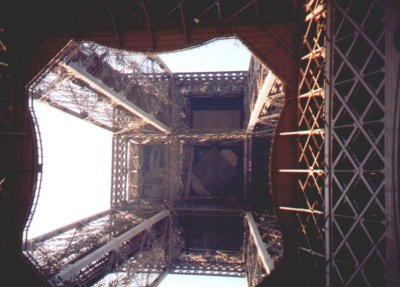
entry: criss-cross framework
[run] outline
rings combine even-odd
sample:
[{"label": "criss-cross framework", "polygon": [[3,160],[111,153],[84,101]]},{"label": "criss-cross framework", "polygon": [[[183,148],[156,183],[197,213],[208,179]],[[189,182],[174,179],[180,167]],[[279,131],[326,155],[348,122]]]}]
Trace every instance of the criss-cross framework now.
[{"label": "criss-cross framework", "polygon": [[[140,226],[144,225],[148,228],[157,223],[157,220],[162,220],[165,216],[159,219],[153,220],[152,224],[147,223],[161,211],[162,206],[154,206],[145,205],[139,202],[135,202],[129,206],[129,209],[108,210],[79,221],[57,229],[28,241],[25,254],[34,263],[35,267],[39,269],[43,276],[49,280],[53,285],[57,286],[65,281],[78,282],[82,285],[86,285],[94,279],[98,278],[98,272],[105,274],[110,271],[123,260],[120,257],[117,261],[118,256],[129,256],[123,252],[133,253],[133,250],[128,250],[129,240],[132,232],[136,230],[137,233],[142,236],[145,229]],[[99,254],[95,256],[90,255],[94,252]],[[142,248],[139,246],[134,246],[134,248]]]},{"label": "criss-cross framework", "polygon": [[[183,196],[184,202],[177,200],[174,207],[182,216],[211,214],[237,216],[237,205],[196,200],[192,189],[194,166],[202,153],[207,153],[207,146],[215,145],[217,149],[230,149],[244,156],[238,160],[243,182],[238,183],[248,197],[242,203],[250,210],[254,202],[262,203],[265,198],[253,193],[258,183],[257,172],[265,176],[269,172],[271,189],[284,235],[285,258],[294,265],[289,266],[290,273],[304,268],[297,260],[299,253],[307,274],[307,282],[300,285],[329,286],[399,286],[400,214],[399,187],[399,60],[400,56],[399,31],[400,8],[398,1],[382,0],[283,0],[184,0],[63,1],[59,3],[44,1],[11,1],[0,9],[0,131],[1,142],[0,163],[0,195],[2,231],[0,264],[6,280],[22,286],[34,285],[36,279],[21,252],[22,229],[29,224],[36,204],[42,171],[40,136],[35,116],[25,95],[27,80],[43,67],[71,37],[93,41],[109,46],[138,51],[170,51],[200,44],[218,36],[236,36],[283,81],[283,111],[274,133],[274,114],[264,113],[265,102],[261,101],[257,109],[258,87],[253,98],[250,91],[243,112],[243,126],[231,133],[219,130],[193,131],[190,120],[191,96],[180,96],[185,94],[166,68],[155,78],[144,80],[155,87],[172,91],[172,107],[168,107],[169,97],[142,98],[133,96],[130,105],[123,93],[124,83],[135,82],[118,67],[119,74],[101,75],[103,68],[92,70],[95,76],[76,64],[84,58],[77,54],[76,62],[53,63],[53,67],[44,72],[50,76],[39,91],[31,85],[28,92],[79,117],[108,129],[115,133],[113,180],[113,206],[120,208],[128,206],[139,198],[156,190],[148,178],[160,179],[157,173],[144,173],[142,155],[161,161],[158,152],[167,154],[170,178],[161,184],[168,192],[168,203],[176,201],[170,197]],[[86,42],[87,65],[97,57],[103,57],[112,69],[117,61],[107,49]],[[260,145],[268,145],[272,136],[272,153],[259,153]],[[260,266],[258,253],[245,266]],[[325,61],[325,84],[321,85],[321,64]],[[164,276],[160,276],[152,283],[148,280],[139,284],[156,284]],[[254,113],[252,125],[246,126],[253,111],[262,111]],[[270,169],[258,168],[267,164],[270,155]],[[146,179],[146,190],[142,190],[142,179]],[[234,164],[235,155],[227,156]],[[179,142],[178,149],[169,145]],[[258,77],[248,76],[249,82]],[[322,37],[326,26],[327,37]],[[73,91],[78,86],[82,93]],[[255,245],[248,250],[258,250]]]},{"label": "criss-cross framework", "polygon": [[325,220],[324,211],[325,207],[324,198],[324,117],[325,81],[324,72],[326,53],[325,47],[326,21],[326,1],[311,1],[306,7],[305,26],[305,33],[303,37],[303,49],[300,64],[300,74],[298,92],[298,122],[297,145],[298,155],[297,162],[298,168],[296,172],[299,191],[298,203],[299,210],[295,211],[298,222],[298,229],[300,257],[306,266],[315,266],[315,270],[309,270],[309,281],[318,282],[322,285],[325,260],[325,235],[324,230]]},{"label": "criss-cross framework", "polygon": [[271,178],[272,190],[281,220],[286,225],[283,229],[286,234],[284,238],[288,247],[288,257],[293,256],[300,259],[300,267],[304,272],[305,281],[312,286],[323,286],[324,282],[326,244],[325,239],[325,192],[324,188],[325,168],[324,158],[325,138],[325,75],[326,43],[326,1],[307,1],[304,7],[305,11],[299,63],[298,88],[296,92],[287,93],[281,116],[278,123],[277,131],[274,135],[273,148],[271,155]]},{"label": "criss-cross framework", "polygon": [[[255,286],[271,273],[282,257],[282,237],[273,212],[267,214],[261,208],[254,220],[253,213],[244,211],[251,208],[252,147],[254,139],[270,141],[282,105],[283,85],[274,74],[253,58],[250,70],[256,80],[248,81],[248,71],[172,74],[158,56],[120,52],[89,42],[70,42],[48,66],[46,70],[30,87],[31,96],[113,132],[112,161],[111,210],[63,227],[27,242],[25,253],[46,280],[54,286],[67,286],[73,284],[80,286],[156,286],[168,273],[177,274],[208,275],[242,277],[247,275],[251,286]],[[251,103],[245,113],[243,102]],[[245,243],[241,234],[244,229],[247,238]],[[218,117],[225,117],[223,122]]]},{"label": "criss-cross framework", "polygon": [[328,268],[330,275],[327,280],[328,286],[383,286],[389,282],[388,277],[394,278],[389,262],[395,244],[388,244],[387,236],[392,227],[390,222],[394,212],[389,208],[392,204],[392,192],[388,180],[389,176],[385,171],[388,156],[385,138],[387,119],[389,86],[385,79],[388,58],[385,54],[388,42],[384,27],[386,19],[387,5],[384,1],[346,1],[334,1],[329,7],[332,18],[329,31],[330,45],[329,111],[327,120],[330,143],[328,156],[330,175],[327,182],[327,187],[330,193],[327,209],[331,216],[327,224],[330,243],[328,253]]}]

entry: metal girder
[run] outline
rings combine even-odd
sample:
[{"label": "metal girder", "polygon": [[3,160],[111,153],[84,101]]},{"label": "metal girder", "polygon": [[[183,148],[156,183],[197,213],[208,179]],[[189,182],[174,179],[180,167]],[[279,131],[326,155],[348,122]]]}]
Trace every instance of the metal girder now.
[{"label": "metal girder", "polygon": [[[244,257],[247,266],[246,271],[247,282],[249,287],[261,286],[268,286],[268,283],[265,285],[264,279],[269,276],[266,268],[260,254],[258,242],[261,243],[261,248],[266,250],[270,258],[273,267],[280,265],[283,258],[284,248],[282,244],[282,236],[283,236],[277,216],[272,212],[264,210],[258,210],[251,213],[252,220],[249,220],[253,223],[248,222],[247,213],[244,218],[245,230],[244,245],[243,249]],[[259,234],[257,242],[253,234],[252,230]]]},{"label": "metal girder", "polygon": [[[119,235],[139,224],[145,219],[156,213],[157,209],[144,215],[139,212],[125,211],[109,210],[107,211],[90,217],[66,226],[46,235],[35,238],[27,242],[25,247],[24,254],[31,260],[33,264],[40,272],[47,279],[53,278],[61,270],[87,254],[106,244],[109,239]],[[148,208],[139,205],[139,209]]]},{"label": "metal girder", "polygon": [[174,202],[178,200],[178,198],[182,197],[184,190],[182,179],[183,152],[183,144],[179,139],[175,137],[171,137],[168,142],[168,153],[169,169],[166,175],[169,179],[168,184],[169,193],[169,197],[168,201],[171,206],[173,206]]},{"label": "metal girder", "polygon": [[127,193],[126,200],[129,202],[135,199],[139,198],[140,185],[141,177],[141,165],[140,161],[141,155],[141,149],[139,144],[131,143],[133,142],[128,142],[128,158],[127,189]]},{"label": "metal girder", "polygon": [[325,205],[324,182],[326,164],[324,160],[325,135],[323,131],[325,127],[324,115],[325,101],[324,95],[325,83],[325,51],[326,39],[325,35],[326,23],[326,0],[303,2],[305,10],[301,49],[298,64],[299,73],[297,90],[294,94],[289,93],[286,99],[274,138],[271,159],[272,168],[270,173],[272,186],[276,205],[284,208],[278,210],[285,239],[285,252],[288,257],[297,256],[304,267],[304,278],[310,286],[324,286],[326,261],[324,257],[326,245],[324,224],[327,216],[324,212]]},{"label": "metal girder", "polygon": [[171,129],[151,115],[127,100],[122,94],[113,90],[107,86],[98,79],[87,72],[79,66],[75,64],[71,63],[60,63],[64,68],[75,77],[83,81],[96,91],[97,91],[106,96],[113,102],[123,107],[130,112],[141,118],[146,122],[150,124],[159,130],[165,133],[170,133]]},{"label": "metal girder", "polygon": [[325,182],[325,211],[329,214],[325,226],[328,243],[326,250],[327,274],[325,286],[399,286],[399,258],[398,247],[399,241],[395,234],[394,217],[396,213],[392,207],[400,202],[394,200],[399,188],[393,187],[394,178],[398,177],[395,172],[398,147],[397,129],[392,124],[398,120],[395,115],[399,96],[399,51],[393,50],[394,28],[398,23],[400,11],[393,6],[396,1],[378,1],[368,0],[360,2],[353,1],[328,1],[328,17],[332,20],[328,22],[327,71],[330,76],[327,82],[326,98],[327,108],[325,114],[327,124],[325,130],[327,136],[325,156],[327,175]]},{"label": "metal girder", "polygon": [[[175,138],[183,143],[187,143],[192,144],[196,143],[201,144],[201,143],[222,142],[239,142],[245,140],[249,135],[243,130],[219,131],[213,130],[207,131],[203,130],[198,132],[192,131],[183,131],[179,133],[173,134]],[[170,137],[168,135],[156,134],[126,134],[125,136],[134,144],[162,143],[166,143]],[[253,138],[272,136],[273,132],[269,129],[265,131],[259,131],[251,133]]]},{"label": "metal girder", "polygon": [[119,206],[124,203],[128,200],[127,194],[128,190],[127,186],[128,168],[128,155],[129,149],[128,144],[128,140],[122,136],[114,134],[112,140],[112,162],[111,195],[110,199],[111,201],[111,207],[114,208]]},{"label": "metal girder", "polygon": [[171,274],[194,275],[226,276],[233,277],[245,277],[245,266],[240,252],[231,252],[211,250],[203,250],[201,251],[190,251],[182,253],[179,257],[173,260],[169,271]]},{"label": "metal girder", "polygon": [[[209,97],[213,95],[225,96],[240,95],[246,87],[248,76],[246,71],[223,71],[221,72],[203,72],[181,73],[174,73],[173,78],[176,85],[181,87],[179,92],[181,96],[196,95],[196,96]],[[213,86],[212,83],[219,83]]]},{"label": "metal girder", "polygon": [[204,202],[200,200],[194,200],[190,201],[186,200],[181,202],[177,202],[174,206],[174,211],[179,215],[197,215],[220,216],[242,216],[243,212],[241,206],[236,205],[222,204],[215,204]]},{"label": "metal girder", "polygon": [[50,63],[46,73],[36,78],[29,87],[30,97],[46,103],[62,111],[116,133],[122,133],[133,129],[147,132],[146,127],[150,127],[144,120],[129,112],[127,110],[113,102],[110,99],[87,86],[85,83],[68,74],[66,70],[59,66]]},{"label": "metal girder", "polygon": [[269,105],[268,97],[274,84],[276,79],[277,79],[275,75],[271,72],[268,72],[268,74],[264,82],[262,87],[259,92],[257,98],[256,103],[251,114],[248,125],[246,131],[248,133],[252,133],[262,110],[265,105]]},{"label": "metal girder", "polygon": [[155,286],[160,283],[168,272],[171,260],[172,260],[182,253],[183,242],[179,230],[175,225],[174,217],[170,216],[160,221],[152,226],[150,230],[143,232],[132,238],[125,243],[115,252],[111,252],[88,265],[75,279],[73,283],[78,285],[99,287],[112,286]]},{"label": "metal girder", "polygon": [[32,243],[36,244],[43,241],[47,240],[53,237],[61,234],[72,229],[80,227],[93,220],[101,218],[111,213],[113,211],[111,210],[106,210],[93,215],[88,217],[84,219],[79,220],[69,224],[46,233],[39,236],[31,239],[27,242],[29,246]]},{"label": "metal girder", "polygon": [[252,170],[252,155],[253,143],[253,139],[251,135],[247,135],[243,140],[243,146],[244,150],[243,155],[244,159],[243,166],[243,176],[244,174],[243,190],[244,204],[246,209],[251,207],[252,198],[251,197],[252,183],[251,185],[252,176],[251,178]]},{"label": "metal girder", "polygon": [[246,218],[250,231],[250,233],[253,238],[255,244],[257,248],[258,254],[262,262],[265,269],[267,275],[268,275],[273,271],[275,267],[272,259],[268,252],[264,243],[257,228],[257,226],[254,220],[253,216],[251,212],[246,212],[245,218]]},{"label": "metal girder", "polygon": [[55,277],[60,278],[65,281],[71,281],[83,268],[91,263],[97,259],[105,255],[111,251],[117,251],[120,246],[125,242],[142,232],[151,228],[155,224],[170,215],[170,210],[165,210],[142,222],[136,226],[119,236],[110,240],[109,242],[95,251],[91,253],[63,269]]}]

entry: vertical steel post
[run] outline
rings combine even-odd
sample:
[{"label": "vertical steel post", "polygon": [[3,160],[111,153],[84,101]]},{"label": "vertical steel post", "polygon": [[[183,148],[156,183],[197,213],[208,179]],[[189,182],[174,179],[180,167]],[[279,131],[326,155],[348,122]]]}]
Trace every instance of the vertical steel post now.
[{"label": "vertical steel post", "polygon": [[244,141],[244,172],[243,170],[244,176],[244,186],[243,190],[244,200],[244,206],[247,211],[251,208],[251,197],[252,187],[251,183],[252,163],[252,136],[250,135],[246,135],[246,136],[243,141]]},{"label": "vertical steel post", "polygon": [[115,208],[119,206],[127,200],[127,168],[128,162],[127,158],[128,150],[128,143],[126,138],[120,135],[115,134],[113,135],[112,152],[112,174],[111,197],[111,207]]},{"label": "vertical steel post", "polygon": [[324,148],[324,159],[325,165],[324,169],[325,173],[324,191],[325,209],[325,244],[326,268],[325,283],[327,287],[329,287],[331,279],[332,257],[332,240],[331,242],[332,212],[332,160],[331,149],[332,131],[331,127],[332,119],[332,93],[333,93],[331,85],[333,79],[331,67],[333,59],[331,58],[332,54],[330,44],[333,37],[332,29],[333,21],[333,12],[332,1],[327,1],[327,14],[326,29],[327,33],[326,52],[325,80],[326,84],[325,89],[325,127],[324,131],[325,135]]},{"label": "vertical steel post", "polygon": [[385,128],[385,149],[386,165],[385,174],[387,178],[386,189],[386,204],[387,240],[387,286],[390,287],[400,286],[400,229],[400,221],[399,178],[399,147],[400,103],[400,4],[395,5],[395,1],[386,1],[386,19],[385,19],[386,41],[385,58],[386,56],[385,77],[386,77],[385,86],[387,103]]}]

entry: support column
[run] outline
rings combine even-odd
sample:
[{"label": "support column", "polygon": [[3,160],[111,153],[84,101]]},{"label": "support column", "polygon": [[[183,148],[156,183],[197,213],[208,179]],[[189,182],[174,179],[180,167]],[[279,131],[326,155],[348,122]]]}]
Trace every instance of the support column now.
[{"label": "support column", "polygon": [[244,184],[243,189],[244,201],[244,205],[247,210],[251,208],[251,201],[252,185],[251,181],[252,177],[252,137],[253,136],[249,135],[243,140],[244,142]]},{"label": "support column", "polygon": [[115,208],[127,201],[127,179],[128,169],[127,171],[128,163],[128,143],[127,139],[119,135],[115,134],[113,135],[112,158],[112,170],[111,203],[111,207]]},{"label": "support column", "polygon": [[394,207],[393,195],[398,191],[394,189],[394,163],[397,159],[395,149],[397,149],[394,138],[395,110],[398,85],[399,54],[394,49],[392,42],[394,24],[399,18],[392,1],[380,1],[366,0],[361,2],[353,1],[329,1],[328,52],[329,65],[328,92],[326,96],[327,132],[329,144],[325,162],[329,177],[326,182],[326,195],[327,226],[326,230],[328,271],[326,281],[326,286],[398,286],[398,255],[395,250],[397,243],[393,233]]},{"label": "support column", "polygon": [[390,287],[400,286],[400,276],[399,272],[400,268],[400,196],[399,183],[400,159],[399,154],[400,134],[399,130],[400,126],[400,92],[400,3],[397,1],[387,1],[385,6],[387,15],[385,20],[386,24],[386,66],[385,72],[386,81],[385,86],[387,98],[385,130],[385,152],[386,160],[385,173],[387,177],[386,196],[386,206],[385,210],[387,231],[387,271],[387,286]]}]

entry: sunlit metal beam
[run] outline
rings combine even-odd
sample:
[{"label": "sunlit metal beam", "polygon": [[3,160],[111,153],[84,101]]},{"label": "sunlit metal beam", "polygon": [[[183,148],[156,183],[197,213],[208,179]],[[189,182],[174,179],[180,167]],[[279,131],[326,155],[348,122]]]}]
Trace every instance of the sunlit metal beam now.
[{"label": "sunlit metal beam", "polygon": [[138,225],[132,228],[121,235],[111,240],[106,244],[95,251],[82,258],[76,262],[61,270],[56,276],[64,281],[70,281],[79,274],[80,271],[91,263],[105,255],[111,251],[117,251],[121,245],[133,237],[146,230],[150,230],[153,225],[162,220],[170,215],[170,210],[163,210],[161,212],[146,220],[145,220]]},{"label": "sunlit metal beam", "polygon": [[260,90],[253,110],[252,111],[246,132],[247,133],[249,134],[253,132],[255,125],[256,125],[261,112],[265,104],[268,104],[268,96],[270,93],[274,83],[276,79],[276,77],[272,72],[268,72],[268,74]]},{"label": "sunlit metal beam", "polygon": [[245,216],[249,226],[251,236],[253,237],[258,253],[267,274],[268,275],[272,272],[274,268],[274,264],[272,259],[266,249],[265,245],[257,228],[256,224],[252,215],[251,212],[246,212]]},{"label": "sunlit metal beam", "polygon": [[108,215],[112,214],[112,210],[106,210],[88,217],[84,219],[79,220],[64,226],[51,231],[29,240],[31,242],[32,242],[36,243],[45,241],[75,228],[80,227],[96,219],[98,219]]},{"label": "sunlit metal beam", "polygon": [[83,81],[89,85],[93,89],[99,92],[109,98],[113,102],[123,107],[135,115],[141,118],[145,121],[161,131],[165,133],[170,133],[171,129],[167,126],[158,120],[153,116],[143,110],[129,101],[121,94],[116,92],[107,86],[98,79],[87,72],[83,69],[77,65],[72,63],[61,63],[62,66],[71,74],[75,77]]}]

